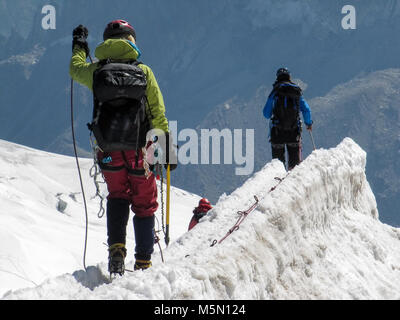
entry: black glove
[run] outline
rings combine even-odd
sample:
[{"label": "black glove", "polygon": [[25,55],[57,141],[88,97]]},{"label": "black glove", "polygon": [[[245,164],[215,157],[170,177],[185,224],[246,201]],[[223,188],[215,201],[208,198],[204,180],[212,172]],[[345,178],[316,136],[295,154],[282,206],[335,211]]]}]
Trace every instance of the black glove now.
[{"label": "black glove", "polygon": [[310,123],[312,124],[306,125],[306,129],[310,131],[312,131],[312,129],[313,121]]},{"label": "black glove", "polygon": [[[167,169],[167,165],[170,164],[170,171],[175,170],[177,167],[177,157],[175,149],[175,147],[173,144],[172,137],[170,137],[169,133],[165,133],[166,145],[166,151],[165,149],[166,155],[166,164],[164,165],[165,169]],[[174,163],[170,163],[171,160]],[[171,154],[171,158],[170,160],[170,156]]]},{"label": "black glove", "polygon": [[80,25],[74,29],[73,32],[73,37],[72,50],[74,49],[75,45],[77,45],[86,51],[86,56],[88,56],[90,51],[88,45],[87,40],[88,34],[88,30],[85,26],[81,25]]}]

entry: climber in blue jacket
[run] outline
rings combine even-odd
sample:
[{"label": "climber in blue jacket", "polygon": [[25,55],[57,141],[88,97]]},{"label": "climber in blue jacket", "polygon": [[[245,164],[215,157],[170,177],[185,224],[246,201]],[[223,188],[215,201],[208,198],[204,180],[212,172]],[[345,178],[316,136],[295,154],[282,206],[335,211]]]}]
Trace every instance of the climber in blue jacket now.
[{"label": "climber in blue jacket", "polygon": [[291,81],[291,76],[288,68],[279,68],[276,74],[277,78],[273,86],[273,88],[263,109],[263,114],[265,118],[270,119],[270,139],[272,151],[272,158],[281,160],[285,165],[285,145],[288,152],[288,170],[291,170],[295,166],[301,162],[301,139],[302,123],[300,117],[300,112],[302,113],[303,119],[307,129],[311,131],[313,122],[312,120],[310,107],[303,97],[301,88]]}]

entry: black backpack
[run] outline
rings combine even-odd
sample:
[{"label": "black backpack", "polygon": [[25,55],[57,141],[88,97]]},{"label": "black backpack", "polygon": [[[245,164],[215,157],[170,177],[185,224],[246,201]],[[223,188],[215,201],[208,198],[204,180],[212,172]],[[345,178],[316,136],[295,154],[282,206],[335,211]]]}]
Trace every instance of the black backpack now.
[{"label": "black backpack", "polygon": [[146,93],[147,82],[146,77],[142,69],[137,66],[141,63],[137,61],[117,62],[108,59],[99,62],[99,68],[94,72],[93,79],[93,89],[94,101],[93,118],[92,123],[88,126],[93,133],[101,150],[105,152],[128,150],[136,150],[145,146],[146,142],[146,135],[150,128],[150,122],[147,116],[146,111],[147,100]]},{"label": "black backpack", "polygon": [[300,107],[300,98],[302,94],[301,88],[294,84],[290,82],[280,82],[282,83],[277,83],[274,87],[273,93],[275,93],[275,101],[273,111],[273,115],[272,120],[274,124],[278,129],[287,130],[293,130],[299,127],[300,119],[299,111]]}]

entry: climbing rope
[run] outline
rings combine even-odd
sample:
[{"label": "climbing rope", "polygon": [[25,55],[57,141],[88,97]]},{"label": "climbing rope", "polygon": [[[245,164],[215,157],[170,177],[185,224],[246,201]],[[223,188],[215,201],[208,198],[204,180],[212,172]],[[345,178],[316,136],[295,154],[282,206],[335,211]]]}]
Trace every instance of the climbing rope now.
[{"label": "climbing rope", "polygon": [[240,225],[243,221],[258,205],[259,200],[258,200],[257,196],[254,196],[255,202],[251,207],[244,211],[239,211],[236,213],[240,216],[239,217],[237,221],[232,228],[230,228],[224,237],[219,240],[220,241],[215,240],[212,242],[211,247],[217,244],[218,243],[219,244],[223,241],[230,235],[235,231],[238,230]]},{"label": "climbing rope", "polygon": [[[243,221],[258,205],[259,201],[258,197],[254,195],[255,203],[249,208],[245,211],[239,211],[236,213],[240,216],[236,222],[233,226],[233,227],[229,229],[226,235],[218,241],[219,240],[213,240],[213,241],[210,246],[212,247],[216,245],[217,244],[219,244],[235,231],[237,231],[238,230],[240,225]],[[278,183],[276,184],[269,190],[267,194],[268,194],[275,190],[287,177],[291,172],[290,170],[283,178],[276,177],[273,179],[278,180]]]},{"label": "climbing rope", "polygon": [[[92,166],[89,171],[89,175],[93,178],[94,183],[96,192],[92,199],[99,197],[100,199],[99,210],[97,214],[98,218],[102,218],[103,217],[105,213],[105,209],[103,204],[105,200],[101,193],[100,184],[105,184],[104,178],[102,173],[98,164],[97,154],[97,150],[98,148],[92,140],[92,134],[90,138],[90,143],[92,148],[93,158],[94,161]],[[98,179],[101,175],[102,180],[99,181]]]},{"label": "climbing rope", "polygon": [[[83,184],[81,172],[79,162],[76,145],[76,142],[74,126],[74,116],[73,97],[74,99],[73,92],[73,80],[71,77],[70,92],[70,102],[71,124],[71,128],[73,144],[74,153],[78,172],[79,176],[80,185],[83,199],[85,215],[85,232],[84,247],[83,260],[83,264],[85,271],[87,271],[86,262],[87,243],[88,235],[88,213],[86,199]],[[93,60],[89,53],[88,56],[92,64]]]},{"label": "climbing rope", "polygon": [[164,263],[163,251],[162,250],[160,243],[160,237],[157,235],[162,231],[165,237],[164,215],[164,208],[163,189],[163,175],[162,166],[157,163],[156,166],[155,170],[156,174],[160,173],[161,179],[160,184],[161,204],[161,215],[162,227],[160,230],[160,224],[158,219],[156,215],[156,217],[158,228],[158,230],[154,230],[155,236],[155,242],[158,246],[159,248],[162,261]]},{"label": "climbing rope", "polygon": [[86,265],[86,253],[87,249],[88,229],[88,213],[86,201],[81,173],[78,156],[77,153],[76,142],[74,126],[74,118],[73,97],[73,79],[71,79],[71,93],[70,97],[71,111],[71,128],[73,144],[74,151],[77,168],[79,176],[79,178],[82,194],[85,212],[85,236],[84,245],[83,264],[85,271],[87,270]]},{"label": "climbing rope", "polygon": [[[162,224],[162,230],[165,237],[166,231],[165,232],[164,216],[165,209],[164,196],[164,187],[163,189],[164,181],[163,170],[161,166],[160,170],[160,174],[161,178],[160,183],[161,203],[161,214],[162,220],[161,218]],[[159,165],[158,163],[157,165]]]},{"label": "climbing rope", "polygon": [[[160,244],[160,236],[159,238],[158,233],[162,230],[157,230],[157,232],[154,228],[154,243],[158,245],[160,251],[161,259],[164,264],[165,260],[164,262],[163,252]],[[159,222],[157,216],[156,218],[157,222],[157,223],[159,227]]]}]

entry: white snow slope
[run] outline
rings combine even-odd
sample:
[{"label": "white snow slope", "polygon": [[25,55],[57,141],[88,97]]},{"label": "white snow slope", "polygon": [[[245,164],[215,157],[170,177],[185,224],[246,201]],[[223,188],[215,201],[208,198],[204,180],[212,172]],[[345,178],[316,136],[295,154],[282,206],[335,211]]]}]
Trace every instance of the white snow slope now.
[{"label": "white snow slope", "polygon": [[[45,152],[0,140],[0,297],[9,290],[36,286],[46,279],[83,269],[83,262],[85,227],[85,213],[75,158]],[[86,265],[90,266],[107,260],[108,255],[107,246],[106,217],[98,218],[100,199],[95,197],[95,185],[88,172],[94,162],[90,159],[79,159],[88,209],[89,223]],[[187,230],[193,209],[198,203],[200,197],[175,188],[171,187],[171,212],[175,212],[170,218],[171,242]],[[134,242],[133,222],[130,218],[127,230],[128,261],[133,258]],[[161,229],[161,205],[157,213],[156,230]],[[57,208],[64,201],[67,205],[64,211],[60,212]],[[101,194],[105,197],[107,193],[105,184],[101,184]],[[159,255],[158,245],[155,254]],[[164,239],[159,233],[164,246]]]},{"label": "white snow slope", "polygon": [[[161,262],[159,253],[154,255],[153,267],[145,271],[128,273],[109,284],[101,274],[107,274],[105,253],[99,260],[91,258],[87,272],[80,270],[73,272],[73,268],[79,264],[80,247],[76,245],[83,232],[83,220],[72,220],[72,216],[82,211],[79,204],[71,201],[69,214],[61,215],[49,210],[48,205],[52,201],[55,206],[55,193],[62,192],[67,198],[76,182],[70,164],[68,171],[62,165],[71,159],[50,155],[43,157],[47,162],[40,165],[41,154],[24,149],[18,149],[19,156],[2,159],[1,169],[10,168],[5,178],[3,173],[0,193],[5,206],[1,213],[1,270],[5,269],[5,256],[10,257],[8,269],[14,273],[1,276],[2,288],[10,288],[17,275],[31,279],[47,273],[49,278],[38,286],[6,292],[1,299],[400,299],[400,230],[379,222],[375,198],[365,177],[366,154],[353,140],[346,138],[336,148],[316,150],[287,175],[282,164],[275,159],[229,196],[223,195],[206,217],[190,232],[183,231],[164,251],[165,264]],[[237,220],[237,212],[248,208],[254,201],[254,194],[260,199],[257,209],[249,214],[240,227],[221,243],[210,247],[213,240],[222,238]],[[100,250],[93,243],[105,237],[95,234],[105,232],[100,225],[97,230],[91,231],[89,252]],[[21,166],[30,166],[25,172],[29,182],[11,180]],[[176,195],[172,205],[191,202],[184,199],[197,200],[196,196],[185,194]],[[48,179],[46,190],[53,190],[49,194],[35,184],[32,175],[41,180]],[[18,190],[36,189],[28,199]],[[3,217],[6,209],[15,211]],[[275,177],[285,178],[279,185]],[[37,213],[33,219],[29,206]],[[3,144],[2,149],[15,147]],[[55,174],[58,178],[63,184],[55,182]],[[38,228],[45,221],[43,229]],[[76,260],[72,263],[69,255]],[[54,277],[55,273],[64,274]],[[2,285],[8,279],[8,285]]]}]

